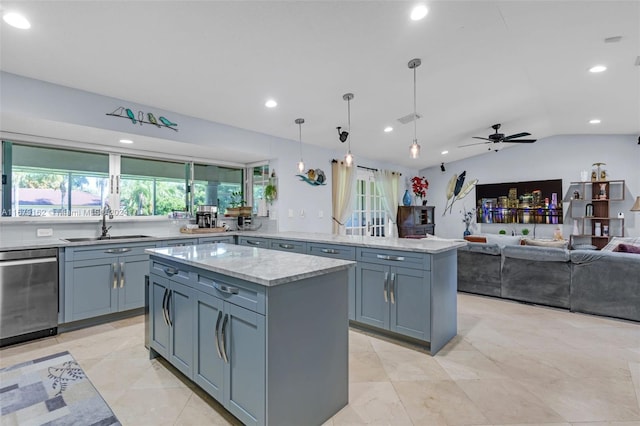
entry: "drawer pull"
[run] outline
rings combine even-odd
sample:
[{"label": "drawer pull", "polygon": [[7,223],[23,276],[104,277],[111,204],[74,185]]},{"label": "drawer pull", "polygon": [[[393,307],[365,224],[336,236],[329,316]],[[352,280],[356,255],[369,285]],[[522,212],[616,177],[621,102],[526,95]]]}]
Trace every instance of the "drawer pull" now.
[{"label": "drawer pull", "polygon": [[329,254],[339,254],[339,251],[334,249],[321,249],[321,252]]},{"label": "drawer pull", "polygon": [[164,270],[165,274],[171,276],[175,275],[179,273],[179,270],[175,268],[171,267],[165,267]]},{"label": "drawer pull", "polygon": [[118,279],[117,278],[118,275],[117,270],[117,263],[115,262],[111,264],[112,268],[112,275],[113,279],[112,284],[113,282],[112,288],[115,289],[117,288],[117,283]]},{"label": "drawer pull", "polygon": [[162,306],[162,310],[163,318],[165,322],[165,323],[168,327],[169,323],[167,317],[166,301],[167,301],[168,294],[168,290],[169,289],[165,288],[163,297]]},{"label": "drawer pull", "polygon": [[215,342],[216,350],[218,355],[222,360],[222,353],[220,347],[220,343],[219,338],[220,340],[219,333],[219,328],[223,313],[221,312],[223,311],[219,311],[219,312],[215,327]]},{"label": "drawer pull", "polygon": [[388,272],[385,272],[384,275],[384,281],[383,294],[385,303],[389,302],[388,301],[387,290],[388,292]]},{"label": "drawer pull", "polygon": [[110,254],[114,254],[125,253],[131,251],[131,248],[119,248],[117,249],[109,249],[104,251],[105,253]]},{"label": "drawer pull", "polygon": [[406,259],[402,256],[384,255],[378,254],[377,257],[379,259],[393,261],[403,261]]},{"label": "drawer pull", "polygon": [[262,242],[258,241],[249,240],[245,240],[247,244],[257,246],[262,245]]},{"label": "drawer pull", "polygon": [[294,245],[288,244],[281,244],[283,243],[279,244],[279,247],[285,249],[294,249]]},{"label": "drawer pull", "polygon": [[123,288],[125,284],[125,262],[120,262],[120,288]]},{"label": "drawer pull", "polygon": [[396,274],[392,272],[390,282],[391,280],[390,291],[390,295],[391,303],[394,304],[395,304],[395,288]]},{"label": "drawer pull", "polygon": [[217,289],[222,292],[230,294],[238,294],[240,290],[236,287],[229,286],[224,284],[217,284],[217,283],[213,286]]},{"label": "drawer pull", "polygon": [[224,319],[222,324],[221,335],[221,339],[222,347],[221,349],[224,361],[228,364],[229,363],[228,356],[226,352],[226,328],[229,316],[228,314],[225,314]]}]

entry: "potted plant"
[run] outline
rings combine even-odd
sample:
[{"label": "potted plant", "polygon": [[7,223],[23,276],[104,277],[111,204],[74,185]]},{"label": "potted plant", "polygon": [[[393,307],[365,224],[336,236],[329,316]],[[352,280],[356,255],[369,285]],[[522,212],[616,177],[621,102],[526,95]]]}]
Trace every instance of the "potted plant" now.
[{"label": "potted plant", "polygon": [[246,202],[243,198],[241,191],[232,192],[230,201],[226,211],[226,215],[231,216],[250,216],[252,213],[252,206],[245,206]]},{"label": "potted plant", "polygon": [[522,231],[521,230],[523,236],[527,236],[528,235],[530,231],[526,228],[523,228]]},{"label": "potted plant", "polygon": [[272,203],[277,197],[277,188],[274,184],[270,183],[265,187],[264,191],[264,195],[267,202]]},{"label": "potted plant", "polygon": [[502,229],[500,231],[499,229],[499,234],[502,235],[506,235],[506,230]]}]

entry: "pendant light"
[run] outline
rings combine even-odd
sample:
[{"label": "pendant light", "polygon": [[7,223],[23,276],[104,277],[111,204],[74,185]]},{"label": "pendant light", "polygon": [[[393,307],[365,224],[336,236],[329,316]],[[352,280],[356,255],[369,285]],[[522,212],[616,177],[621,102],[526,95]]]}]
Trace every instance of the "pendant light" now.
[{"label": "pendant light", "polygon": [[413,142],[410,147],[410,154],[411,158],[416,159],[419,157],[420,151],[420,146],[417,140],[417,122],[418,116],[416,112],[416,68],[421,65],[421,60],[418,58],[414,58],[408,62],[408,68],[413,69],[413,73],[414,91],[413,96],[414,104],[413,102],[414,110],[414,117],[413,115],[414,123],[414,137]]},{"label": "pendant light", "polygon": [[346,100],[348,104],[348,151],[345,157],[346,166],[350,167],[353,163],[353,156],[350,149],[351,134],[350,121],[350,102],[354,97],[354,93],[347,93],[343,95],[343,100]]},{"label": "pendant light", "polygon": [[297,166],[299,173],[303,173],[305,167],[302,156],[302,150],[301,129],[301,125],[306,121],[302,118],[295,119],[295,123],[299,125],[299,134],[300,154],[300,160],[297,165]]}]

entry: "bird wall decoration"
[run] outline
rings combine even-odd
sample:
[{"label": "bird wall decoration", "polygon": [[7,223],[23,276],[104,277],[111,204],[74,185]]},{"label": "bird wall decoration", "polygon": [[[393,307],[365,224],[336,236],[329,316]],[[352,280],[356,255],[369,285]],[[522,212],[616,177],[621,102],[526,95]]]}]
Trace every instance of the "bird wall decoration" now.
[{"label": "bird wall decoration", "polygon": [[178,131],[176,127],[178,124],[163,116],[160,116],[157,120],[153,113],[146,113],[147,120],[145,120],[145,112],[138,110],[137,116],[131,108],[127,108],[121,106],[106,115],[128,119],[134,124],[138,124],[141,126],[144,124],[150,124],[160,128],[166,128]]}]

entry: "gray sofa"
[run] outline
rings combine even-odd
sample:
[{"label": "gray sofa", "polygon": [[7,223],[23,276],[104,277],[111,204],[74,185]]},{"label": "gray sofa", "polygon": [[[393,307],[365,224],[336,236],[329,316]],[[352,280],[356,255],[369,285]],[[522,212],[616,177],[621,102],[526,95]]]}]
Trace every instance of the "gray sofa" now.
[{"label": "gray sofa", "polygon": [[640,255],[635,254],[585,250],[569,250],[557,248],[508,245],[501,248],[497,244],[470,243],[465,247],[458,249],[458,290],[467,292],[568,309],[574,311],[640,321]]}]

